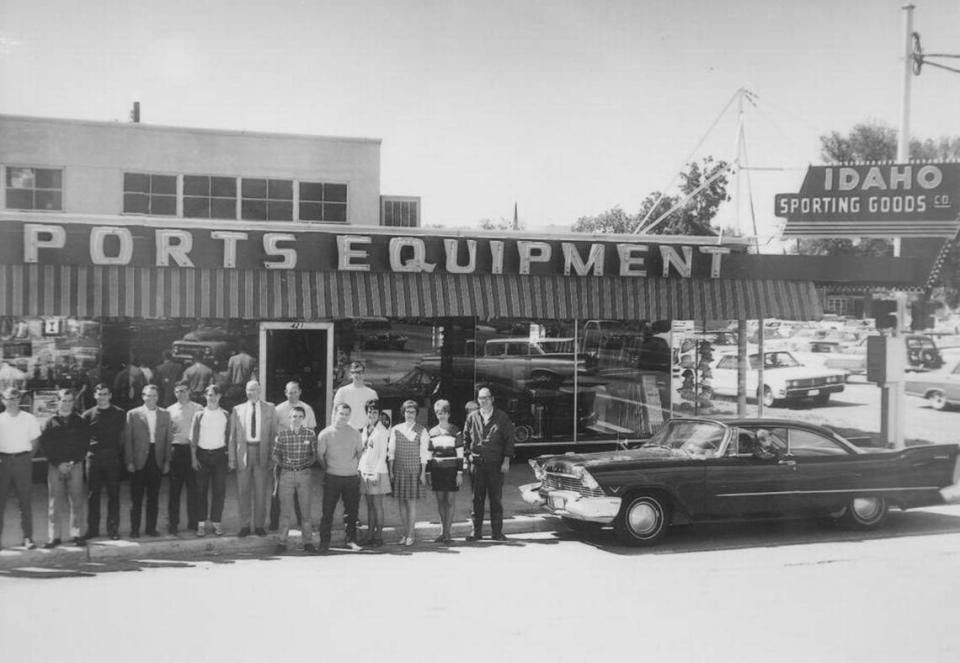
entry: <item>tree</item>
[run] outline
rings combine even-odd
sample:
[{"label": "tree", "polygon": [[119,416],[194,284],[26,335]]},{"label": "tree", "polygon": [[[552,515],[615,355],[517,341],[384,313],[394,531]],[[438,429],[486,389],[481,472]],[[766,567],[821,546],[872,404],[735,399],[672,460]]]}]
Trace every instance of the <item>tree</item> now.
[{"label": "tree", "polygon": [[[680,196],[662,195],[658,192],[652,192],[643,201],[637,215],[631,216],[617,206],[598,215],[579,218],[572,229],[576,232],[609,233],[632,233],[642,219],[646,219],[648,225],[669,211],[669,215],[649,231],[656,234],[675,235],[716,235],[717,231],[711,224],[721,203],[730,199],[726,191],[730,166],[724,160],[714,161],[712,157],[707,157],[699,163],[689,163],[686,172],[681,173]],[[691,198],[679,204],[687,195]]]},{"label": "tree", "polygon": [[[820,137],[822,159],[828,163],[850,163],[870,161],[892,161],[896,159],[898,136],[894,128],[878,122],[857,123],[845,136],[836,131]],[[892,243],[883,239],[861,239],[858,243],[848,239],[823,239],[800,239],[798,253],[809,255],[860,256],[892,256]],[[910,159],[941,160],[960,158],[960,137],[935,139],[912,139],[910,145]],[[945,262],[945,268],[952,263]],[[960,266],[960,261],[952,264]]]}]

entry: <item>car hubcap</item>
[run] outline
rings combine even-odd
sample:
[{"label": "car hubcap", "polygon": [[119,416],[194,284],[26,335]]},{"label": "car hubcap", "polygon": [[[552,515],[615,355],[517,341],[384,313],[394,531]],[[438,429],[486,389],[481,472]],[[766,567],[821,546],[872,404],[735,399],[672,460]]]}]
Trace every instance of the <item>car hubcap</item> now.
[{"label": "car hubcap", "polygon": [[631,529],[638,537],[647,537],[658,530],[661,514],[654,504],[643,502],[636,505],[631,509],[628,521]]},{"label": "car hubcap", "polygon": [[875,497],[858,497],[853,500],[851,508],[859,520],[868,522],[876,519],[882,514],[883,508],[883,500]]}]

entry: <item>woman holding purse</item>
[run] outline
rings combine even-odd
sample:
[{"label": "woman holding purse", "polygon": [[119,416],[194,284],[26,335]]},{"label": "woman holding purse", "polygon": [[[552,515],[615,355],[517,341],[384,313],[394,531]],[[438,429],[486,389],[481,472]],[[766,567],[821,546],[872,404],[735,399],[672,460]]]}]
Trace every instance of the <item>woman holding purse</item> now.
[{"label": "woman holding purse", "polygon": [[381,422],[379,404],[377,400],[368,400],[365,405],[367,424],[361,432],[361,437],[364,447],[359,463],[360,481],[360,493],[365,496],[367,507],[367,537],[363,544],[369,546],[379,546],[383,544],[382,536],[384,512],[383,495],[391,493],[391,485],[387,462],[387,451],[389,431]]}]

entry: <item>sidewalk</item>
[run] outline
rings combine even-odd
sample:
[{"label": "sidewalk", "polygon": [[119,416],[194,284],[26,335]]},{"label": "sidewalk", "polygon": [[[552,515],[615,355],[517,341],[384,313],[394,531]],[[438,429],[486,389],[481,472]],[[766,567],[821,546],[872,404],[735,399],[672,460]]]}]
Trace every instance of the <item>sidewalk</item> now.
[{"label": "sidewalk", "polygon": [[[39,549],[31,551],[23,550],[19,511],[14,493],[7,499],[0,553],[0,570],[26,566],[55,566],[59,564],[122,558],[167,557],[187,554],[234,553],[262,554],[274,552],[280,534],[273,532],[264,537],[253,535],[241,539],[235,535],[240,531],[235,474],[228,476],[223,522],[224,536],[218,537],[209,532],[203,539],[186,530],[185,494],[181,499],[180,531],[177,537],[168,535],[167,491],[169,483],[166,476],[162,482],[157,529],[162,535],[129,540],[130,489],[128,480],[121,484],[120,540],[114,541],[103,537],[89,541],[86,547],[63,545],[51,550],[41,549],[47,541],[47,490],[45,484],[34,483],[32,494],[34,539]],[[527,462],[516,461],[505,479],[503,497],[505,518],[504,530],[507,535],[556,529],[557,519],[522,501],[517,486],[535,481]],[[417,540],[431,541],[441,533],[435,496],[427,488],[425,497],[417,503]],[[467,478],[457,497],[453,531],[454,538],[462,538],[470,533],[471,490]],[[398,503],[394,498],[385,495],[385,543],[399,541],[400,535],[396,528],[400,522]],[[317,532],[321,514],[322,494],[319,470],[315,469],[311,519]],[[332,546],[341,545],[344,539],[342,504],[334,515]],[[105,527],[106,497],[101,495],[101,529]],[[364,526],[367,520],[365,499],[361,497],[360,520]],[[291,550],[299,536],[291,533]],[[483,533],[489,537],[488,520]]]}]

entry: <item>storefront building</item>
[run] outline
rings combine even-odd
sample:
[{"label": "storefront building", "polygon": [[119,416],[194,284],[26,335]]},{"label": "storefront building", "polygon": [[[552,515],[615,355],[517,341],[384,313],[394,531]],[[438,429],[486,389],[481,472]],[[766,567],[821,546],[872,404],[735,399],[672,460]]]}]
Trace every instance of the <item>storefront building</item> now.
[{"label": "storefront building", "polygon": [[[923,266],[912,260],[864,259],[837,265],[827,259],[753,255],[746,240],[693,237],[509,234],[386,226],[379,186],[379,141],[202,131],[0,116],[4,211],[0,215],[0,387],[15,384],[29,392],[24,405],[41,416],[51,411],[55,388],[73,386],[89,404],[94,383],[112,383],[118,405],[135,407],[145,381],[161,384],[161,404],[172,403],[172,380],[187,379],[196,393],[212,381],[223,386],[226,406],[242,401],[245,380],[260,377],[268,400],[280,402],[286,381],[296,379],[320,420],[327,420],[334,391],[346,381],[349,361],[365,362],[367,379],[392,417],[403,400],[452,400],[456,422],[479,384],[487,384],[518,427],[524,444],[609,443],[648,436],[673,414],[722,410],[709,394],[711,348],[740,320],[814,320],[822,314],[816,288],[819,283],[883,283],[895,288],[923,279]],[[416,226],[410,211],[417,198],[402,198],[404,225]],[[696,374],[696,392],[686,384]]]}]

